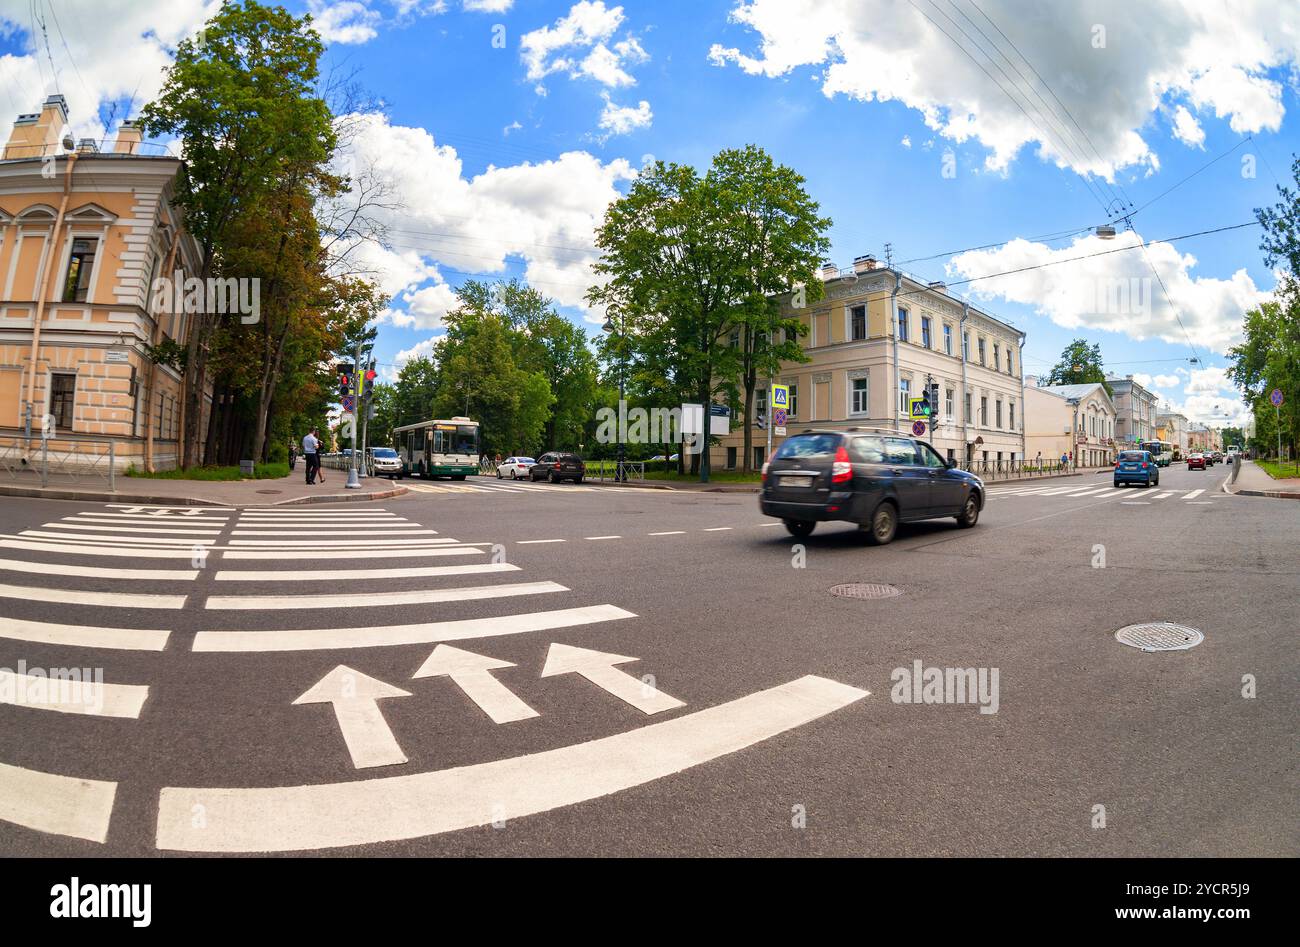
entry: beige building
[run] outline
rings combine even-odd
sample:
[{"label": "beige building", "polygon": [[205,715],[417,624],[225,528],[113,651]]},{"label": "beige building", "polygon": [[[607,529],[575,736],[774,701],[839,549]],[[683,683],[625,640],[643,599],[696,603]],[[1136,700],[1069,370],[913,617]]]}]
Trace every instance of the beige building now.
[{"label": "beige building", "polygon": [[1158,413],[1158,397],[1135,381],[1131,374],[1123,378],[1114,377],[1105,379],[1113,391],[1113,400],[1117,411],[1116,442],[1121,448],[1134,447],[1143,442],[1156,439],[1156,424]]},{"label": "beige building", "polygon": [[1054,386],[1038,386],[1034,377],[1026,379],[1025,399],[1026,421],[1026,454],[1031,462],[1040,459],[1043,463],[1059,462],[1064,455],[1071,466],[1081,468],[1097,468],[1114,464],[1116,411],[1113,401],[1101,383]]},{"label": "beige building", "polygon": [[144,349],[170,339],[183,344],[188,333],[185,313],[151,312],[150,288],[155,277],[194,274],[198,268],[197,246],[187,234],[173,199],[174,180],[181,165],[177,158],[142,154],[141,130],[128,121],[104,150],[87,138],[76,145],[68,135],[64,97],[53,95],[38,112],[19,116],[0,155],[0,453],[15,467],[39,451],[42,430],[49,432],[60,453],[101,457],[112,440],[117,466],[175,467],[182,419],[181,377],[171,366],[154,364]]},{"label": "beige building", "polygon": [[1168,413],[1158,415],[1156,422],[1156,439],[1174,444],[1176,457],[1182,459],[1188,452],[1188,419],[1179,413]]},{"label": "beige building", "polygon": [[[791,386],[787,437],[808,428],[833,429],[874,426],[911,433],[908,399],[921,397],[928,379],[940,385],[940,410],[936,432],[924,435],[942,455],[987,471],[1024,457],[1021,357],[1024,333],[949,293],[941,283],[927,284],[863,256],[850,271],[827,267],[823,272],[825,298],[803,308],[796,307],[790,294],[780,298],[782,318],[796,318],[809,330],[802,340],[810,363],[783,363],[777,382]],[[733,420],[732,430],[711,453],[714,468],[740,468],[744,433]],[[754,425],[752,465],[757,469],[765,459],[767,431]],[[774,450],[785,438],[773,436]],[[765,404],[759,401],[757,415],[765,412]]]}]

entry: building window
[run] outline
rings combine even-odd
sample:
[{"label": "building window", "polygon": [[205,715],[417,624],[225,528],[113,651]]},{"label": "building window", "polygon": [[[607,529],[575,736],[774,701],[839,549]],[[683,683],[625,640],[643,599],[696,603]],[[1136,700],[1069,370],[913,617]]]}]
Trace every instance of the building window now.
[{"label": "building window", "polygon": [[988,398],[985,396],[981,397],[980,420],[980,425],[984,427],[988,427]]},{"label": "building window", "polygon": [[755,413],[756,417],[766,417],[767,407],[768,389],[765,387],[757,390],[755,394]]},{"label": "building window", "polygon": [[788,386],[789,391],[787,416],[792,418],[798,416],[798,389],[797,384],[791,382]]},{"label": "building window", "polygon": [[1000,347],[996,342],[993,347],[993,355],[994,371],[1000,371]]},{"label": "building window", "polygon": [[969,360],[969,333],[964,331],[962,332],[962,356],[963,360]]},{"label": "building window", "polygon": [[943,327],[944,349],[945,353],[950,356],[953,354],[952,343],[952,326],[945,324]]},{"label": "building window", "polygon": [[1015,411],[1015,404],[1014,400],[1010,400],[1008,405],[1009,409],[1009,426],[1012,431],[1016,430]]},{"label": "building window", "polygon": [[865,339],[867,335],[866,306],[856,306],[851,308],[850,313],[850,338],[854,341]]},{"label": "building window", "polygon": [[964,396],[964,408],[963,423],[968,424],[972,421],[972,395],[967,391]]},{"label": "building window", "polygon": [[931,331],[931,318],[923,316],[921,320],[922,344],[924,348],[929,349],[932,347]]},{"label": "building window", "polygon": [[765,447],[758,445],[752,447],[753,455],[753,466],[755,469],[759,469],[763,466],[764,460],[764,455]]},{"label": "building window", "polygon": [[739,348],[740,342],[740,334],[738,330],[730,333],[729,340],[729,347],[734,348]]},{"label": "building window", "polygon": [[1000,430],[1002,427],[1002,420],[1003,416],[1002,407],[1002,401],[998,399],[995,403],[995,411],[996,425]]},{"label": "building window", "polygon": [[76,238],[73,242],[65,282],[63,297],[63,302],[86,302],[88,294],[93,266],[97,241],[93,238]]},{"label": "building window", "polygon": [[1008,348],[1007,352],[1008,372],[1009,374],[1014,376],[1015,372],[1013,362],[1013,349]]},{"label": "building window", "polygon": [[735,469],[737,465],[737,447],[728,447],[726,450],[726,469]]},{"label": "building window", "polygon": [[981,365],[986,364],[986,342],[984,338],[980,337],[977,342],[978,350],[978,360]]},{"label": "building window", "polygon": [[76,381],[76,373],[52,373],[50,377],[50,389],[49,412],[53,417],[57,432],[71,431],[73,423]]},{"label": "building window", "polygon": [[945,400],[945,417],[950,419],[953,418],[954,412],[954,390],[949,388],[950,389],[946,389]]},{"label": "building window", "polygon": [[911,393],[910,384],[910,379],[903,378],[899,382],[899,411],[905,415],[909,413]]},{"label": "building window", "polygon": [[898,338],[902,341],[909,341],[909,317],[907,309],[898,308]]},{"label": "building window", "polygon": [[850,379],[850,411],[854,414],[868,414],[868,379],[864,377]]}]

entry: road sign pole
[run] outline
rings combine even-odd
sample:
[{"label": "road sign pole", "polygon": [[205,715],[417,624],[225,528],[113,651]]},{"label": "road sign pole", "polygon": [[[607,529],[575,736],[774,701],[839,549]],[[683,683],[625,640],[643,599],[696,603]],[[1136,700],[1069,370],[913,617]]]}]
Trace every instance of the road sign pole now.
[{"label": "road sign pole", "polygon": [[360,489],[361,485],[359,481],[357,470],[358,439],[357,420],[361,387],[357,381],[357,373],[362,364],[362,341],[359,337],[357,344],[353,375],[352,394],[353,394],[352,453],[345,489]]}]

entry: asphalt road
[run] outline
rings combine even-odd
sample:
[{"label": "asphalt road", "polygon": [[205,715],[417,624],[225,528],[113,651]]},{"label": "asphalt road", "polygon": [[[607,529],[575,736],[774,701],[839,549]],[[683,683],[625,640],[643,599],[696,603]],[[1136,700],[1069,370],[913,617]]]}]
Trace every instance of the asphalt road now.
[{"label": "asphalt road", "polygon": [[[850,527],[824,526],[800,544],[758,512],[755,496],[487,482],[416,484],[411,495],[381,503],[281,508],[280,512],[164,510],[42,500],[0,500],[0,854],[80,856],[312,851],[332,855],[1300,855],[1295,754],[1299,502],[1223,495],[1224,468],[1164,470],[1160,489],[1112,491],[1108,475],[1036,485],[993,487],[979,526],[958,531],[951,520],[902,527],[893,546],[872,549]],[[922,668],[975,668],[987,685],[982,706],[966,703],[900,703],[897,682],[919,661]],[[1205,633],[1193,649],[1150,654],[1116,642],[1117,628],[1144,621],[1175,621]],[[99,670],[105,686],[42,696],[36,683],[48,668]],[[902,594],[875,600],[834,597],[827,590],[842,583],[892,584]],[[169,577],[92,570],[165,570]]]}]

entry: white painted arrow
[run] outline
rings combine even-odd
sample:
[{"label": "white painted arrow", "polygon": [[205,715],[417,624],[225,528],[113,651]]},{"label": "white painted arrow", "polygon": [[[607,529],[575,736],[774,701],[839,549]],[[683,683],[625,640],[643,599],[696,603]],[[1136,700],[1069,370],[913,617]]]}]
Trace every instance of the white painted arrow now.
[{"label": "white painted arrow", "polygon": [[517,666],[511,662],[490,658],[440,643],[414,675],[416,679],[448,675],[454,683],[497,724],[517,721],[539,716],[537,712],[491,675],[490,671]]},{"label": "white painted arrow", "polygon": [[684,702],[661,692],[629,674],[617,669],[614,665],[640,660],[637,658],[551,643],[541,677],[547,677],[570,673],[576,673],[647,714],[652,714],[684,706]]},{"label": "white painted arrow", "polygon": [[406,763],[406,758],[378,706],[378,701],[387,698],[412,696],[406,692],[341,664],[295,701],[294,705],[317,703],[332,703],[342,735],[357,769]]}]

